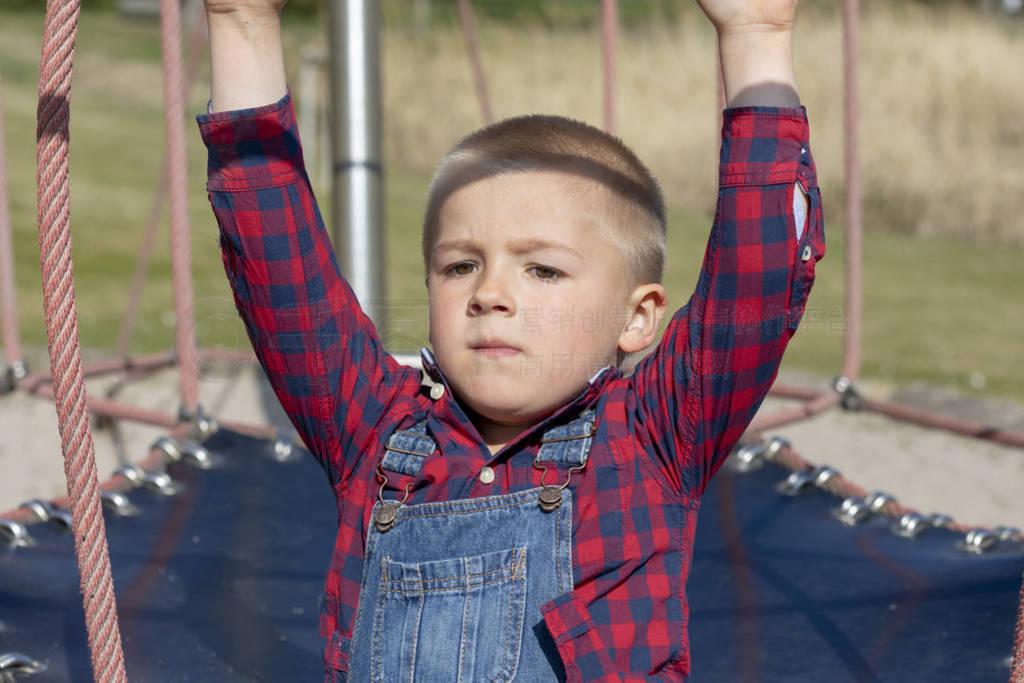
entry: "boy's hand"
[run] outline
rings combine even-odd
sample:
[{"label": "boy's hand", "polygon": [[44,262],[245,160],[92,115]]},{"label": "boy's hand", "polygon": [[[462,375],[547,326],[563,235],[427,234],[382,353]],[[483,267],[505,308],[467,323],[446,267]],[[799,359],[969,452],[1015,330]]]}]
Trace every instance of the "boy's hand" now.
[{"label": "boy's hand", "polygon": [[792,31],[797,0],[697,0],[702,10],[713,24],[720,35],[739,33]]},{"label": "boy's hand", "polygon": [[696,0],[717,31],[722,72],[728,106],[799,106],[793,69],[792,48],[794,20],[797,0]]}]

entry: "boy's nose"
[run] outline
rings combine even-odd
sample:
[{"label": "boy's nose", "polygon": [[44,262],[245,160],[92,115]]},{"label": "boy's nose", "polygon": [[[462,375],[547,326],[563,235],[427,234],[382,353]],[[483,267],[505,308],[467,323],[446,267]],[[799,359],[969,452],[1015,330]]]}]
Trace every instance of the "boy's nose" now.
[{"label": "boy's nose", "polygon": [[514,298],[507,283],[500,273],[492,271],[482,277],[469,303],[469,314],[474,315],[479,315],[489,312],[496,312],[510,314],[515,312]]}]

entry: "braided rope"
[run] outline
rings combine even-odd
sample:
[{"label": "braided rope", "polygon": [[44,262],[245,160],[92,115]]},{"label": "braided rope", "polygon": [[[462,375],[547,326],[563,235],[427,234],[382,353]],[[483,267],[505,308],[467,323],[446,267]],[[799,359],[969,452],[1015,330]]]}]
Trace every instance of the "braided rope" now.
[{"label": "braided rope", "polygon": [[98,681],[126,681],[105,530],[101,510],[93,441],[90,430],[80,352],[73,275],[69,207],[68,149],[69,139],[69,102],[73,55],[81,0],[48,0],[40,69],[37,141],[37,170],[40,258],[50,360],[75,541],[94,675]]},{"label": "braided rope", "polygon": [[[165,158],[162,163],[142,241],[140,245],[131,287],[118,338],[115,355],[122,357],[127,356],[141,304],[142,294],[149,270],[167,189],[167,163]],[[191,36],[186,69],[184,92],[185,96],[190,92],[197,75],[205,32],[205,13],[200,8]]]},{"label": "braided rope", "polygon": [[187,167],[184,125],[184,95],[181,52],[181,10],[179,0],[161,0],[160,5],[166,154],[171,231],[172,271],[175,318],[175,341],[178,355],[181,402],[184,409],[194,414],[198,406],[198,359],[195,341],[194,299],[191,272],[190,232],[187,202]]},{"label": "braided rope", "polygon": [[9,206],[2,110],[2,97],[0,97],[0,317],[0,334],[2,334],[3,349],[8,365],[22,359],[19,337],[13,256],[13,240]]}]

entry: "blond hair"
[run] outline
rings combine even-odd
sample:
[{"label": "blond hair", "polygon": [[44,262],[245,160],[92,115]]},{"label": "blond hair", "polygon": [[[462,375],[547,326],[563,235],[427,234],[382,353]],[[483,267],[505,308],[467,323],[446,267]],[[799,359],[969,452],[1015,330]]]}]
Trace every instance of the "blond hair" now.
[{"label": "blond hair", "polygon": [[507,119],[485,127],[467,136],[441,159],[431,182],[423,228],[422,243],[424,263],[429,268],[430,255],[437,238],[439,211],[446,198],[459,188],[476,180],[495,175],[541,170],[559,170],[584,180],[595,181],[606,190],[609,197],[608,234],[625,253],[635,284],[661,281],[665,256],[666,212],[663,197],[657,182],[636,155],[616,137],[587,124],[563,117],[546,115],[529,115]]}]

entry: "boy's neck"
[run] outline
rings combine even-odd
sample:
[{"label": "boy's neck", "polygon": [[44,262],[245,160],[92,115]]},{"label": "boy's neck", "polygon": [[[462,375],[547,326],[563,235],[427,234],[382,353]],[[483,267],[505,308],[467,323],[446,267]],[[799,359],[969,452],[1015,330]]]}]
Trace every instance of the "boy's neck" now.
[{"label": "boy's neck", "polygon": [[532,423],[521,425],[506,425],[495,423],[476,414],[475,423],[480,434],[492,455],[497,453],[506,445],[512,441],[532,425]]}]

